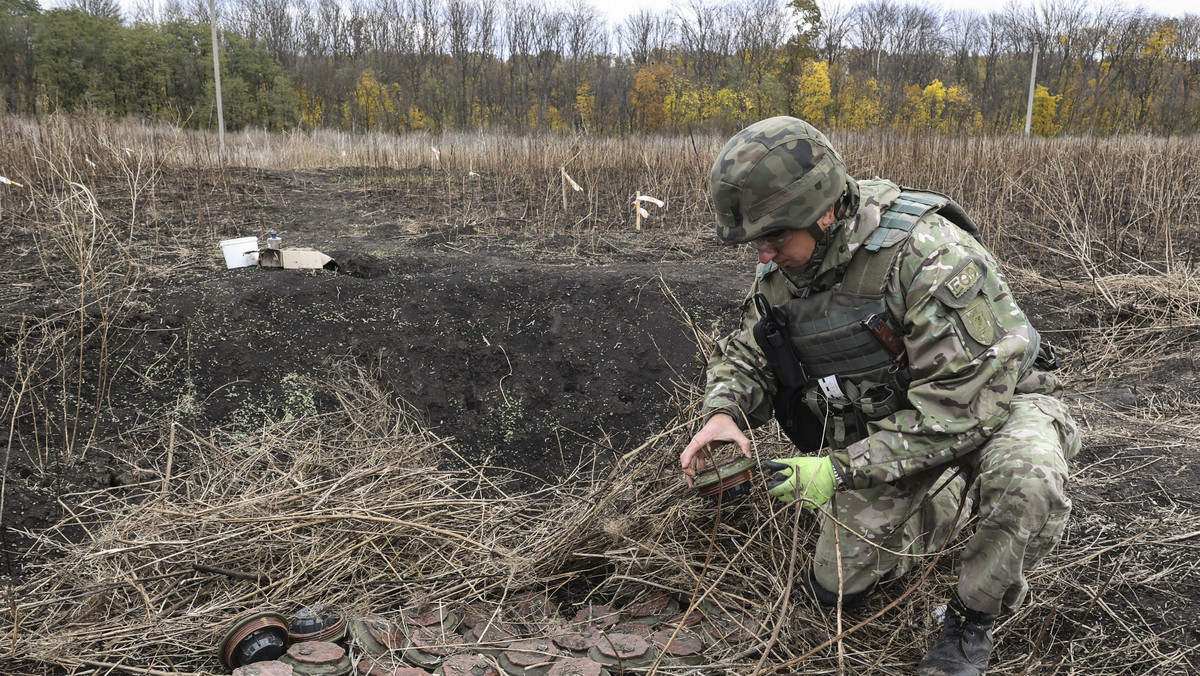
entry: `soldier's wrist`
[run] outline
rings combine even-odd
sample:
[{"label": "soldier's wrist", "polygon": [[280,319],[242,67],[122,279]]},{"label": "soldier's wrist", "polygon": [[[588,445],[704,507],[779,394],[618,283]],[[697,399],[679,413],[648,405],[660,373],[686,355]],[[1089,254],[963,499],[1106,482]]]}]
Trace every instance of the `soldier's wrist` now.
[{"label": "soldier's wrist", "polygon": [[851,490],[855,488],[851,478],[848,474],[842,461],[843,459],[839,457],[845,455],[844,452],[836,452],[830,454],[829,458],[832,466],[835,480],[835,486],[838,491],[847,490]]},{"label": "soldier's wrist", "polygon": [[726,406],[707,411],[703,419],[705,424],[717,415],[721,414],[729,416],[740,429],[745,431],[745,416],[741,414],[740,408],[734,406]]}]

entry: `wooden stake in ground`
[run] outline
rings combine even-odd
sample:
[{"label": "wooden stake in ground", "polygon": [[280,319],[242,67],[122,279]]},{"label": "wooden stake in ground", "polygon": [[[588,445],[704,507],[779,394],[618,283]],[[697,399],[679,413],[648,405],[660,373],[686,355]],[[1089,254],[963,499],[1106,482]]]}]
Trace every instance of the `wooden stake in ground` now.
[{"label": "wooden stake in ground", "polygon": [[665,202],[653,197],[640,194],[636,196],[634,203],[636,210],[636,219],[635,226],[636,230],[641,231],[642,218],[649,218],[649,212],[642,206],[641,202],[648,202],[654,204],[660,208],[665,207]]},{"label": "wooden stake in ground", "polygon": [[562,196],[563,207],[564,211],[567,209],[567,187],[568,183],[575,191],[582,191],[582,188],[566,173],[565,167],[560,167]]}]

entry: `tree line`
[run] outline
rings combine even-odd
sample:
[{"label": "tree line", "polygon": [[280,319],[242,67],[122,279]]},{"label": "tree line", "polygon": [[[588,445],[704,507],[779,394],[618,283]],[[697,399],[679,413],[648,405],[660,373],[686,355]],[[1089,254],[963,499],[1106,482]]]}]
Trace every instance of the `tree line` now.
[{"label": "tree line", "polygon": [[[1190,134],[1200,129],[1200,14],[1164,18],[1139,8],[1083,0],[1043,1],[1026,8],[1011,2],[1001,10],[942,12],[925,4],[887,0],[818,5],[815,0],[685,0],[661,11],[644,10],[614,22],[586,0],[563,4],[546,0],[220,0],[217,4],[223,106],[228,129],[254,125],[281,131],[322,127],[396,132],[445,129],[574,130],[609,133],[728,129],[771,115],[793,114],[829,129],[994,134],[1018,133],[1024,128],[1031,71],[1036,61],[1032,130],[1037,135]],[[216,124],[208,0],[140,0],[124,17],[116,0],[69,0],[65,7],[42,8],[36,0],[0,0],[0,106],[6,112],[32,115],[86,109],[207,129]]]}]

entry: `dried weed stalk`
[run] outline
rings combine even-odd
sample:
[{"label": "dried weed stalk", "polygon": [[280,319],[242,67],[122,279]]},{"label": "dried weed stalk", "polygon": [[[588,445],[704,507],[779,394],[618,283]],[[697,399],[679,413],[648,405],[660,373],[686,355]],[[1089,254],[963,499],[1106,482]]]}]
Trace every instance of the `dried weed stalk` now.
[{"label": "dried weed stalk", "polygon": [[[69,518],[51,531],[35,534],[46,562],[0,612],[10,667],[33,673],[103,667],[134,673],[223,673],[213,651],[235,617],[251,608],[269,608],[288,613],[313,603],[333,604],[353,616],[436,603],[464,609],[469,603],[495,609],[524,592],[548,592],[568,618],[588,603],[622,603],[652,591],[667,591],[693,607],[734,615],[757,639],[737,646],[708,645],[708,665],[690,669],[660,666],[658,673],[747,673],[786,664],[809,673],[906,674],[937,632],[931,612],[946,598],[952,579],[950,562],[959,543],[925,563],[926,573],[893,583],[865,611],[839,613],[820,608],[798,591],[795,577],[808,570],[816,520],[770,501],[763,490],[741,505],[716,507],[684,490],[673,465],[694,421],[691,406],[673,426],[622,458],[612,470],[528,494],[510,493],[504,480],[476,471],[439,468],[453,444],[426,431],[363,374],[347,367],[332,389],[342,403],[339,413],[278,425],[252,438],[203,439],[176,425],[159,447],[145,449],[140,498],[105,491],[78,497]],[[996,673],[1180,673],[1195,666],[1193,647],[1136,612],[1139,598],[1170,592],[1173,581],[1196,572],[1190,541],[1200,526],[1200,515],[1182,510],[1131,514],[1128,522],[1106,522],[1102,488],[1110,479],[1084,467],[1075,478],[1081,513],[1057,552],[1030,576],[1034,592],[1026,607],[999,625]],[[764,456],[787,451],[784,441],[766,437],[755,440]],[[528,629],[535,634],[553,630],[548,625]]]}]

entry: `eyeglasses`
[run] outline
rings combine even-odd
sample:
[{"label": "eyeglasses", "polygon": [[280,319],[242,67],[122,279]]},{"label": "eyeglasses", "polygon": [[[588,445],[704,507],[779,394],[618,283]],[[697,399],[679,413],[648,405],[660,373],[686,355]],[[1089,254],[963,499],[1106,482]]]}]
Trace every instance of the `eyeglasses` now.
[{"label": "eyeglasses", "polygon": [[759,252],[770,251],[777,251],[788,243],[793,232],[792,230],[782,230],[773,234],[751,240],[750,245]]}]

